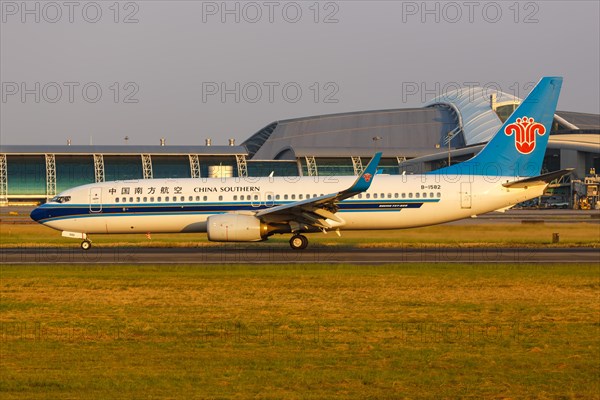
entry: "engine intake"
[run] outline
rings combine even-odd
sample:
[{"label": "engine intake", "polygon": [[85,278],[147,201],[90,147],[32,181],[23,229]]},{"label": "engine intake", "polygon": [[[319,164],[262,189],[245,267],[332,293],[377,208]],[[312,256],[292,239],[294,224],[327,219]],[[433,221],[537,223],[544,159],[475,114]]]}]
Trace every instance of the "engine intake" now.
[{"label": "engine intake", "polygon": [[255,217],[250,215],[230,214],[223,214],[211,216],[207,219],[207,233],[209,241],[226,242],[247,242],[260,241],[265,239],[273,232],[272,228]]}]

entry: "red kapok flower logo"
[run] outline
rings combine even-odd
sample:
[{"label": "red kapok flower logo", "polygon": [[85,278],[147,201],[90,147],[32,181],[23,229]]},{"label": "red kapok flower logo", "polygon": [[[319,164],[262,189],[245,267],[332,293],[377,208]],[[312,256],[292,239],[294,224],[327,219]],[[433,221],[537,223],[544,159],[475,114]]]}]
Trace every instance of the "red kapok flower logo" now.
[{"label": "red kapok flower logo", "polygon": [[538,135],[543,136],[546,132],[546,128],[542,124],[535,122],[533,118],[529,118],[525,116],[522,118],[517,118],[515,123],[510,124],[506,126],[504,132],[508,137],[515,133],[515,148],[522,154],[530,154],[536,148],[536,136]]},{"label": "red kapok flower logo", "polygon": [[366,173],[363,175],[365,182],[369,183],[372,177],[372,175],[370,173]]}]

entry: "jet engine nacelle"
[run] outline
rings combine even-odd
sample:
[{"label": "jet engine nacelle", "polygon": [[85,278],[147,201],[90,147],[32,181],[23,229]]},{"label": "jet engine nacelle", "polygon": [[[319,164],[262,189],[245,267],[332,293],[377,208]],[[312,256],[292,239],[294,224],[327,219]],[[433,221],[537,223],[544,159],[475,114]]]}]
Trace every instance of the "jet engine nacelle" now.
[{"label": "jet engine nacelle", "polygon": [[207,233],[209,241],[226,242],[251,242],[264,240],[269,234],[269,226],[263,223],[257,218],[250,215],[228,214],[210,216],[207,220]]}]

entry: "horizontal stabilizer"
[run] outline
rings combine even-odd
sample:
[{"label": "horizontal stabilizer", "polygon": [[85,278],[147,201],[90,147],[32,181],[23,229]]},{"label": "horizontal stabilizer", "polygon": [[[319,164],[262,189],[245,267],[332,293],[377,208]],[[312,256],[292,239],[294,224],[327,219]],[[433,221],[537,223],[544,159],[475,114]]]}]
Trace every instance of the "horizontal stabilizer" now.
[{"label": "horizontal stabilizer", "polygon": [[531,186],[535,186],[548,184],[552,181],[560,178],[565,175],[571,174],[574,168],[570,168],[544,174],[534,177],[527,178],[520,180],[504,183],[503,186],[509,188],[523,188]]}]

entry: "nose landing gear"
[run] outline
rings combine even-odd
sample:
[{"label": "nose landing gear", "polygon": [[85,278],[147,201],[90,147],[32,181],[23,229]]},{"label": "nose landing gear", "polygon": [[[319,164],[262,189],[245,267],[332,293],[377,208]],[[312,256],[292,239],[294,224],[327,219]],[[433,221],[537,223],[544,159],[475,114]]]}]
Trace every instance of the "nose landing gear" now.
[{"label": "nose landing gear", "polygon": [[63,231],[61,236],[76,239],[81,239],[83,240],[80,245],[81,248],[86,251],[90,249],[92,247],[92,243],[89,239],[86,233],[77,232]]}]

